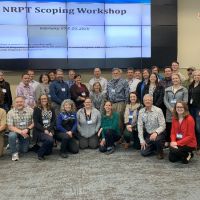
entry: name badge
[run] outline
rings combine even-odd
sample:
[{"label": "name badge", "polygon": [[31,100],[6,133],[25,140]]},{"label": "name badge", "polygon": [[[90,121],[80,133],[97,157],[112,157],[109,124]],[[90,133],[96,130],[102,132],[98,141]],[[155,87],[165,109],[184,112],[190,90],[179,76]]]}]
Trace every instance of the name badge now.
[{"label": "name badge", "polygon": [[51,96],[52,95],[48,94],[48,97],[51,98]]},{"label": "name badge", "polygon": [[43,124],[48,124],[49,122],[49,120],[47,119],[45,120],[43,120]]},{"label": "name badge", "polygon": [[88,125],[92,124],[92,120],[88,120],[87,123]]},{"label": "name badge", "polygon": [[86,93],[84,92],[81,93],[82,96],[86,96]]},{"label": "name badge", "polygon": [[64,92],[66,91],[65,88],[61,88],[61,91]]},{"label": "name badge", "polygon": [[175,104],[177,100],[176,99],[172,99],[171,102],[171,103]]},{"label": "name badge", "polygon": [[129,119],[133,119],[133,115],[129,115],[128,117]]},{"label": "name badge", "polygon": [[183,137],[182,133],[177,133],[176,136],[177,139],[182,139]]},{"label": "name badge", "polygon": [[27,122],[23,121],[21,123],[20,121],[20,126],[23,126],[27,124],[25,123]]},{"label": "name badge", "polygon": [[190,104],[192,104],[193,103],[193,99],[190,99]]},{"label": "name badge", "polygon": [[2,89],[2,92],[5,93],[8,91],[6,89]]},{"label": "name badge", "polygon": [[115,93],[115,89],[111,89],[111,92]]}]

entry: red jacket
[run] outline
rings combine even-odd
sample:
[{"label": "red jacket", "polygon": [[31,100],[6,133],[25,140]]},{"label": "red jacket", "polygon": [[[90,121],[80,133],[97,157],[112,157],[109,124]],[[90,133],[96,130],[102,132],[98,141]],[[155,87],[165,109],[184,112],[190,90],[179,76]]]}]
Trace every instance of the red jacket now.
[{"label": "red jacket", "polygon": [[[181,124],[178,122],[180,121],[174,118],[172,120],[171,137],[171,141],[173,142],[177,142],[177,145],[180,146],[188,146],[194,148],[197,146],[196,138],[195,133],[195,124],[194,120],[191,115],[189,115],[185,117],[181,123]],[[182,139],[177,139],[177,133],[181,133],[182,135]]]}]

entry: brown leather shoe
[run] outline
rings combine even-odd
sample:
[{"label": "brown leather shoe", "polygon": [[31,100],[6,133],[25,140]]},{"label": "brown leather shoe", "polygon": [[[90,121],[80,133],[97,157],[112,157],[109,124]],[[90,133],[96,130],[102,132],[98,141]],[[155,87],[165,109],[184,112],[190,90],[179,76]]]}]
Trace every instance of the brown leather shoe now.
[{"label": "brown leather shoe", "polygon": [[162,160],[160,159],[164,159],[164,152],[162,151],[157,154],[157,159]]}]

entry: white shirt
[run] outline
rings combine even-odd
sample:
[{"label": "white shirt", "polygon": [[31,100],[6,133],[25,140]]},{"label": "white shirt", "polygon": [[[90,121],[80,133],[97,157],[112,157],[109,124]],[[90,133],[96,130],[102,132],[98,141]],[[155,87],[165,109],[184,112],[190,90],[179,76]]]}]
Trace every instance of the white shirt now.
[{"label": "white shirt", "polygon": [[95,78],[92,78],[89,82],[89,90],[91,93],[93,86],[93,85],[95,82],[99,82],[100,83],[102,88],[102,92],[105,93],[107,92],[107,80],[105,78],[101,77],[98,79],[94,77]]},{"label": "white shirt", "polygon": [[31,85],[33,87],[34,91],[34,93],[36,89],[39,84],[40,83],[34,80],[33,80],[31,81],[30,81],[29,85]]},{"label": "white shirt", "polygon": [[129,85],[130,91],[131,92],[135,92],[137,87],[138,83],[142,81],[141,80],[133,78],[132,80],[127,80]]}]

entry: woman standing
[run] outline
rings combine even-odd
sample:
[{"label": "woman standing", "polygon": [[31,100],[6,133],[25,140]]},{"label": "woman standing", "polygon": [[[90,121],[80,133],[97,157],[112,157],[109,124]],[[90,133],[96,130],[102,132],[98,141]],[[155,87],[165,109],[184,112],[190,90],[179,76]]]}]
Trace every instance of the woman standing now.
[{"label": "woman standing", "polygon": [[193,155],[192,151],[195,150],[197,143],[196,144],[195,131],[195,125],[194,120],[188,111],[188,107],[186,103],[182,101],[178,101],[175,105],[174,112],[174,116],[172,120],[171,139],[169,157],[170,162],[182,161],[182,163],[187,164],[189,161],[193,156]]},{"label": "woman standing", "polygon": [[110,101],[106,101],[104,105],[105,112],[106,113],[102,115],[101,126],[101,128],[98,133],[98,136],[101,136],[101,140],[99,149],[100,151],[101,152],[105,152],[103,153],[109,154],[113,153],[115,149],[114,144],[115,142],[119,141],[121,137],[119,125],[119,113],[115,112],[112,112],[112,104]]},{"label": "woman standing", "polygon": [[167,146],[170,141],[171,124],[172,120],[172,115],[174,107],[177,101],[183,101],[187,103],[188,101],[188,90],[184,87],[181,84],[181,79],[179,74],[173,74],[172,77],[172,83],[173,85],[165,89],[164,102],[165,105],[167,109],[166,114],[166,142],[168,142],[164,145]]},{"label": "woman standing", "polygon": [[39,148],[38,153],[38,159],[40,160],[44,160],[45,158],[44,156],[52,153],[53,143],[54,142],[53,138],[55,122],[55,113],[53,109],[52,110],[51,105],[47,95],[41,95],[39,99],[38,98],[38,103],[36,107],[34,109],[33,115],[34,125],[33,134],[35,134],[37,138],[37,142],[38,141],[42,142],[42,146]]},{"label": "woman standing", "polygon": [[92,102],[90,98],[86,98],[84,102],[84,108],[82,108],[77,112],[78,128],[79,136],[79,140],[80,148],[83,149],[87,148],[96,149],[98,146],[98,142],[99,144],[97,133],[99,130],[101,123],[101,115],[99,111],[96,108],[92,107]]},{"label": "woman standing", "polygon": [[196,134],[197,142],[197,148],[199,151],[200,145],[200,70],[197,70],[193,72],[194,77],[194,81],[192,83],[189,87],[189,108],[190,112],[193,117],[195,121]]},{"label": "woman standing", "polygon": [[152,73],[150,76],[149,80],[147,85],[145,85],[144,90],[144,95],[147,94],[149,94],[153,96],[153,105],[154,105],[162,109],[164,105],[163,101],[164,97],[164,89],[160,84],[159,86],[158,79],[158,78],[156,74]]},{"label": "woman standing", "polygon": [[134,142],[133,146],[134,148],[139,150],[140,148],[140,142],[138,137],[137,126],[137,120],[139,111],[141,107],[141,104],[139,103],[135,92],[131,92],[129,96],[129,104],[126,105],[124,116],[124,122],[126,126],[124,133],[124,139],[126,143],[125,142],[124,148],[127,149],[130,145],[131,140],[135,141]]},{"label": "woman standing", "polygon": [[95,108],[101,112],[102,112],[105,99],[105,95],[106,94],[102,93],[102,88],[100,83],[99,82],[95,82],[93,85],[92,90],[90,94],[90,97]]},{"label": "woman standing", "polygon": [[58,116],[57,121],[57,131],[56,138],[61,141],[60,155],[62,158],[66,158],[68,157],[67,152],[68,151],[74,154],[78,153],[79,151],[79,144],[77,138],[77,125],[76,110],[75,105],[73,101],[69,99],[65,100],[64,100],[61,105],[61,111]]},{"label": "woman standing", "polygon": [[72,100],[74,101],[77,109],[79,109],[83,107],[84,106],[83,104],[86,98],[89,97],[89,92],[87,88],[84,84],[81,83],[81,75],[77,74],[79,75],[75,75],[74,80],[75,78],[75,84],[72,85],[70,89],[71,95]]},{"label": "woman standing", "polygon": [[39,97],[44,94],[48,96],[49,96],[49,82],[50,80],[48,74],[41,74],[39,80],[40,84],[36,87],[35,94],[35,98],[37,102],[39,98]]}]

